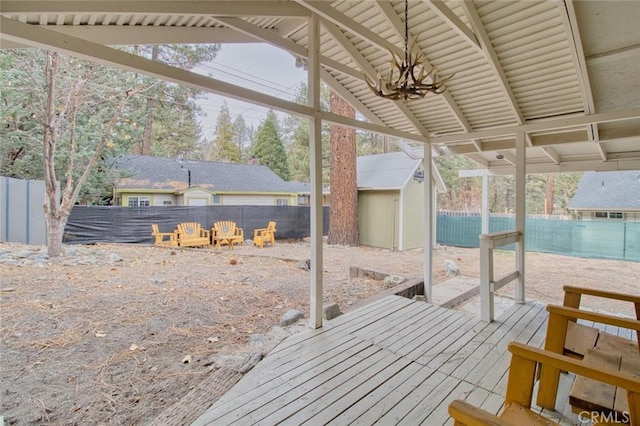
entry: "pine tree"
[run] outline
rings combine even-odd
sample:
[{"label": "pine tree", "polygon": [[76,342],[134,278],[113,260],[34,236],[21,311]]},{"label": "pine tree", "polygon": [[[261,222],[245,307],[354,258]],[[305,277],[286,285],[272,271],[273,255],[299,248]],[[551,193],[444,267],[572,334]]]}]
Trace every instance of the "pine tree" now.
[{"label": "pine tree", "polygon": [[266,118],[259,127],[256,134],[253,150],[253,156],[260,161],[260,163],[269,167],[272,171],[285,180],[289,180],[290,174],[287,156],[278,125],[277,117],[271,109],[267,114]]},{"label": "pine tree", "polygon": [[240,151],[234,142],[235,136],[235,126],[231,121],[228,107],[225,100],[219,114],[215,131],[215,136],[213,142],[213,149],[210,156],[210,160],[236,163],[240,162]]},{"label": "pine tree", "polygon": [[234,120],[233,124],[234,128],[234,135],[233,142],[239,152],[239,156],[240,162],[245,162],[249,159],[250,155],[248,151],[251,144],[251,129],[247,127],[246,123],[242,115],[238,115],[238,117]]}]

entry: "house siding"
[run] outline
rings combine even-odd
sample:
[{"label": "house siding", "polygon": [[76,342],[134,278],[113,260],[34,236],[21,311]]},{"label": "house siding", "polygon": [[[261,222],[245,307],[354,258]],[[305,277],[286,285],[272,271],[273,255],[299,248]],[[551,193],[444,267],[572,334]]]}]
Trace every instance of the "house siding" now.
[{"label": "house siding", "polygon": [[270,194],[268,195],[257,195],[235,194],[224,194],[222,197],[222,205],[253,205],[272,206],[277,205],[277,199],[282,198],[287,199],[288,205],[293,206],[297,205],[297,200],[295,196],[291,196],[287,194],[279,195]]}]

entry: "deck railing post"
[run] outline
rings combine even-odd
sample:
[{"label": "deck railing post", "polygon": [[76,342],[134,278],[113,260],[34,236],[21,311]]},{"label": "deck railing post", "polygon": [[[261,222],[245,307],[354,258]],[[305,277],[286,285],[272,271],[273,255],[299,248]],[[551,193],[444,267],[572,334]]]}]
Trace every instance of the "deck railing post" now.
[{"label": "deck railing post", "polygon": [[494,307],[493,292],[491,286],[493,279],[493,257],[492,240],[481,236],[480,241],[480,272],[481,278],[480,287],[481,309],[481,319],[486,322],[492,322],[494,319]]}]

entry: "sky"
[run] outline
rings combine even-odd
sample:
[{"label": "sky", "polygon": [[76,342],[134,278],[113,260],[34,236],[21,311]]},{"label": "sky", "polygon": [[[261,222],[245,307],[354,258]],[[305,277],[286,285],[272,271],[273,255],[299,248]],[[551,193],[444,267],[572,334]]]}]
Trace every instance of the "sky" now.
[{"label": "sky", "polygon": [[[307,72],[295,66],[295,58],[289,53],[265,43],[250,44],[223,44],[213,61],[199,67],[193,71],[220,80],[256,91],[289,100],[293,98],[296,89],[300,83],[306,83],[307,77]],[[263,107],[225,97],[215,94],[208,93],[198,102],[205,116],[200,118],[204,138],[210,138],[215,130],[217,118],[224,101],[226,101],[232,121],[239,115],[243,116],[248,126],[252,126],[256,129],[264,119],[268,109]],[[285,116],[277,111],[277,116],[281,119]]]}]

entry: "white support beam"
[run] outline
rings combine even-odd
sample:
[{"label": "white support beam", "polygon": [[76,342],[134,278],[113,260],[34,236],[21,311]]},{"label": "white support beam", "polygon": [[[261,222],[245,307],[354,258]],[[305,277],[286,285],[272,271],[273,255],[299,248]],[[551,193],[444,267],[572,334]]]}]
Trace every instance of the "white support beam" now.
[{"label": "white support beam", "polygon": [[424,217],[423,221],[424,227],[424,286],[427,302],[432,303],[433,299],[432,286],[433,288],[433,244],[434,230],[433,221],[435,209],[434,196],[435,190],[432,175],[432,169],[433,167],[431,145],[424,145],[423,150],[423,156],[424,174],[425,178],[424,182]]},{"label": "white support beam", "polygon": [[[306,58],[308,57],[307,49],[290,40],[281,37],[276,33],[269,30],[265,30],[239,18],[221,17],[216,17],[217,21],[229,27],[285,50],[294,55]],[[329,68],[341,73],[357,79],[364,80],[361,72],[338,62],[325,57],[321,57],[321,64]]]},{"label": "white support beam", "polygon": [[518,271],[518,277],[516,281],[516,294],[515,299],[517,303],[525,304],[525,228],[526,206],[526,177],[527,173],[526,154],[526,136],[524,132],[521,132],[516,135],[516,162],[515,166],[516,170],[515,181],[516,190],[515,213],[515,226],[518,233],[518,241],[516,245],[516,271]]},{"label": "white support beam", "polygon": [[506,151],[497,151],[497,154],[503,156],[503,159],[510,163],[511,165],[515,166],[517,162],[516,156],[512,155],[510,152]]},{"label": "white support beam", "polygon": [[[376,80],[377,72],[346,36],[338,26],[330,22],[323,20],[322,24],[334,40],[339,44],[358,66],[372,81]],[[416,130],[422,134],[426,134],[427,130],[403,102],[397,102],[389,101],[403,114],[405,115],[416,129]]]},{"label": "white support beam", "polygon": [[430,142],[434,144],[448,144],[448,143],[469,141],[473,139],[482,139],[493,138],[516,135],[519,132],[543,132],[563,129],[595,123],[601,123],[627,120],[640,118],[640,107],[619,111],[615,111],[585,115],[539,121],[521,125],[509,126],[466,133],[437,136],[433,136],[429,138]]},{"label": "white support beam", "polygon": [[490,231],[490,216],[489,199],[490,185],[489,176],[482,176],[482,187],[481,210],[481,234],[488,234]]},{"label": "white support beam", "polygon": [[[227,28],[189,27],[166,27],[148,26],[144,27],[134,26],[85,26],[81,25],[75,26],[68,25],[64,26],[49,25],[44,27],[49,30],[105,45],[157,44],[177,44],[248,43],[254,43],[260,41],[258,38]],[[4,39],[0,45],[3,49],[10,46],[4,46]]]},{"label": "white support beam", "polygon": [[[310,300],[309,326],[313,329],[322,328],[323,314],[323,214],[322,161],[322,137],[321,132],[322,124],[320,118],[316,117],[310,120],[309,133],[311,197],[310,203],[311,215],[311,231]],[[317,15],[311,15],[308,22],[309,44],[308,95],[308,106],[314,110],[320,110],[320,23]]]},{"label": "white support beam", "polygon": [[309,11],[293,2],[283,1],[235,1],[231,0],[201,1],[156,1],[140,0],[118,1],[95,1],[77,0],[55,1],[27,0],[3,0],[0,6],[0,12],[5,16],[10,15],[33,14],[72,14],[87,15],[122,14],[146,16],[152,14],[159,15],[225,16],[244,15],[272,17],[309,17]]},{"label": "white support beam", "polygon": [[[611,160],[604,162],[599,160],[579,161],[567,163],[553,164],[527,164],[527,170],[528,174],[547,173],[574,172],[597,171],[640,170],[640,157],[633,159],[627,159]],[[483,169],[463,170],[459,172],[459,177],[503,176],[515,174],[515,167],[503,167],[487,169]]]},{"label": "white support beam", "polygon": [[[400,39],[404,39],[404,24],[388,1],[377,1],[376,4],[390,27]],[[441,94],[447,106],[463,130],[468,132],[472,130],[472,128],[469,122],[464,115],[461,109],[453,98],[449,91],[446,91]],[[404,103],[401,103],[406,115],[407,114],[413,114]],[[428,59],[425,54],[426,59],[425,64],[428,68],[430,65]],[[409,33],[410,38],[414,36]],[[421,133],[426,134],[423,130]]]},{"label": "white support beam", "polygon": [[525,121],[509,82],[485,28],[473,2],[463,1],[461,5],[467,16],[472,26],[474,33],[480,40],[481,47],[484,52],[489,64],[498,78],[497,79],[506,98],[509,106],[518,124],[523,124]]},{"label": "white support beam", "polygon": [[465,40],[478,51],[482,53],[482,48],[474,32],[441,0],[427,0],[426,3],[430,6],[431,10],[435,13],[442,19],[449,24],[449,26],[453,29]]},{"label": "white support beam", "polygon": [[550,147],[543,147],[541,148],[548,157],[556,164],[560,164],[561,160],[560,156],[554,148]]},{"label": "white support beam", "polygon": [[349,91],[327,71],[323,68],[321,68],[321,79],[351,105],[361,114],[370,121],[375,124],[382,126],[384,126],[384,122],[367,107],[355,96]]},{"label": "white support beam", "polygon": [[53,50],[103,64],[141,73],[207,92],[216,93],[232,98],[296,115],[319,118],[337,124],[428,144],[428,137],[391,129],[380,125],[352,119],[327,112],[315,110],[309,107],[237,86],[199,74],[161,63],[105,46],[12,20],[0,16],[0,35],[8,40],[36,47]]}]

